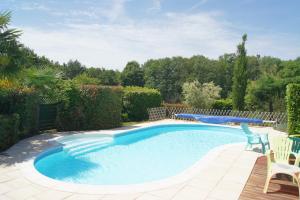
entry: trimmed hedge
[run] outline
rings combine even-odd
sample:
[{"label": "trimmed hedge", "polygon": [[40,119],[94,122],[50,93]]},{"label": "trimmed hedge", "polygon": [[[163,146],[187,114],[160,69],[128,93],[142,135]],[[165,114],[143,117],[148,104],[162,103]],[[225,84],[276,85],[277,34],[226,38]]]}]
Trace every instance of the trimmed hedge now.
[{"label": "trimmed hedge", "polygon": [[150,108],[157,107],[161,106],[162,100],[161,94],[160,94],[159,90],[142,87],[127,87],[124,89],[123,104],[123,112],[128,114],[128,117],[130,121],[140,121],[148,119],[148,114],[147,109]]},{"label": "trimmed hedge", "polygon": [[288,125],[288,133],[291,134],[299,134],[300,132],[300,84],[289,84],[287,87],[287,93],[286,97],[287,103]]},{"label": "trimmed hedge", "polygon": [[0,115],[0,152],[8,148],[12,145],[16,143],[18,141],[19,127],[19,121],[20,123],[19,115],[17,114],[14,114],[10,115]]},{"label": "trimmed hedge", "polygon": [[212,106],[213,109],[226,110],[232,110],[233,108],[233,106],[232,99],[219,99],[221,100],[216,100]]},{"label": "trimmed hedge", "polygon": [[92,85],[79,86],[72,85],[70,89],[66,91],[66,98],[60,107],[59,110],[57,122],[59,130],[67,131],[76,130],[89,130],[104,129],[118,127],[121,125],[122,97],[122,87],[108,87]]},{"label": "trimmed hedge", "polygon": [[39,98],[37,93],[31,88],[26,88],[17,86],[10,82],[5,80],[0,80],[0,114],[5,115],[10,115],[15,113],[19,114],[20,119],[19,128],[19,137],[21,138],[30,136],[38,133],[38,114]]}]

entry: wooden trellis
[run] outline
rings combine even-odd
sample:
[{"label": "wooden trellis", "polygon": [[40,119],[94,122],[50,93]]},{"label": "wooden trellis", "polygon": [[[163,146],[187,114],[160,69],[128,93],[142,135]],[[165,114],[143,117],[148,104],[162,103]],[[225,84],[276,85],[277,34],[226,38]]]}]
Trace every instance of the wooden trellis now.
[{"label": "wooden trellis", "polygon": [[278,112],[270,112],[248,111],[238,111],[228,110],[206,109],[188,108],[168,107],[159,107],[155,108],[152,108],[148,109],[149,116],[149,120],[153,121],[156,120],[167,119],[165,118],[176,119],[175,114],[183,113],[196,114],[201,114],[219,116],[234,116],[238,117],[257,118],[261,119],[265,121],[262,125],[267,126],[267,125],[271,125],[286,124],[287,122],[287,117],[286,113]]}]

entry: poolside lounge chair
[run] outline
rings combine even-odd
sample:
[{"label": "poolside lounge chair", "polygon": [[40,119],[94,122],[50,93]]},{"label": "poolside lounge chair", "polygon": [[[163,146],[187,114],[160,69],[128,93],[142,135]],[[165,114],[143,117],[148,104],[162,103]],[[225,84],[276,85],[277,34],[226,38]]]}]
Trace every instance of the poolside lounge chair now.
[{"label": "poolside lounge chair", "polygon": [[[290,138],[283,136],[279,136],[271,138],[270,137],[270,142],[271,146],[270,150],[267,151],[267,160],[268,164],[267,171],[267,177],[264,188],[264,193],[267,193],[268,188],[270,180],[271,180],[273,175],[278,174],[286,174],[292,176],[294,184],[295,183],[297,183],[300,194],[300,169],[299,164],[300,160],[300,156],[299,152],[298,154],[300,141],[292,138]],[[295,157],[294,158],[294,163],[291,163],[291,156]]]},{"label": "poolside lounge chair", "polygon": [[252,149],[252,145],[256,145],[258,144],[262,146],[262,153],[265,154],[266,150],[266,146],[268,149],[270,148],[267,134],[254,134],[249,128],[247,123],[241,123],[241,127],[244,132],[245,133],[247,137],[247,141],[246,150]]}]

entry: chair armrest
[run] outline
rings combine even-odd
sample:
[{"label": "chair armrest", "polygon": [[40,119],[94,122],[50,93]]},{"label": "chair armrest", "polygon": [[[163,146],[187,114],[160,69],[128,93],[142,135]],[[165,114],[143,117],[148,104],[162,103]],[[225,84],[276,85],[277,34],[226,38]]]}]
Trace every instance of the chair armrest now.
[{"label": "chair armrest", "polygon": [[260,139],[260,135],[258,134],[250,134],[252,135],[248,134],[250,135],[245,135],[249,138],[256,138]]}]

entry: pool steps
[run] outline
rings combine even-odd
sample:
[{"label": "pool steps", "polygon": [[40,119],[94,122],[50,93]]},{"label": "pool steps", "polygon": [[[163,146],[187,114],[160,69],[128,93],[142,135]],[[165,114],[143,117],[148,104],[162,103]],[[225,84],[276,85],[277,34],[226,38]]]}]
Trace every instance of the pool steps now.
[{"label": "pool steps", "polygon": [[73,156],[78,155],[76,154],[81,154],[88,151],[95,150],[101,147],[107,146],[107,145],[111,144],[112,141],[111,140],[109,141],[96,141],[92,143],[85,144],[81,145],[79,143],[76,147],[64,149],[67,153]]},{"label": "pool steps", "polygon": [[86,154],[91,153],[97,151],[101,149],[103,149],[107,147],[111,146],[111,143],[107,144],[97,145],[86,148],[76,151],[70,152],[68,152],[69,155],[76,158]]},{"label": "pool steps", "polygon": [[68,139],[59,140],[60,143],[63,144],[63,150],[70,155],[75,157],[87,153],[92,152],[96,150],[104,148],[112,144],[114,140],[113,137],[91,137],[85,138],[77,137],[79,138],[73,137],[71,137]]}]

